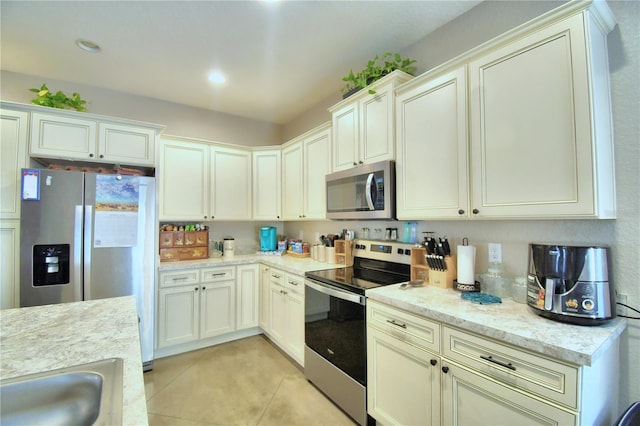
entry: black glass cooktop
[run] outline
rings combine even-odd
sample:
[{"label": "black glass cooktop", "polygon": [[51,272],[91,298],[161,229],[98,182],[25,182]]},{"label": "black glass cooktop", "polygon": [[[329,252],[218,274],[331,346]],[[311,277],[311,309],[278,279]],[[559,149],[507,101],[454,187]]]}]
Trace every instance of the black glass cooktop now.
[{"label": "black glass cooktop", "polygon": [[368,259],[360,261],[356,260],[353,267],[348,267],[306,272],[306,277],[356,293],[364,295],[366,290],[392,284],[409,281],[410,277],[410,266],[408,265],[376,261],[372,261]]}]

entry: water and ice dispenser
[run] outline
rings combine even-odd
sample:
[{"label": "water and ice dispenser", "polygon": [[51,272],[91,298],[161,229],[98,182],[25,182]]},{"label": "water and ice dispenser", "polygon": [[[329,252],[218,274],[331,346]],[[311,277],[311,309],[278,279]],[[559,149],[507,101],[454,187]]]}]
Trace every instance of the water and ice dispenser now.
[{"label": "water and ice dispenser", "polygon": [[60,244],[56,245],[33,245],[33,258],[32,262],[33,274],[33,286],[44,286],[62,284],[68,284],[70,281],[70,244]]}]

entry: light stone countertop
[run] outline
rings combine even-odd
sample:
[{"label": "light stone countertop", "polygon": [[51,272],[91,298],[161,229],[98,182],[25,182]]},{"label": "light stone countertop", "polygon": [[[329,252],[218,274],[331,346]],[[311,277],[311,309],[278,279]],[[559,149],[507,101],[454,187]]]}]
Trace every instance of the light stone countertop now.
[{"label": "light stone countertop", "polygon": [[0,380],[117,357],[124,359],[123,378],[123,425],[147,425],[148,421],[143,377],[137,313],[134,295],[115,298],[13,309],[0,310]]},{"label": "light stone countertop", "polygon": [[418,315],[523,348],[563,361],[576,365],[591,365],[612,344],[616,341],[627,326],[627,319],[617,318],[603,324],[594,326],[582,326],[563,323],[543,318],[525,304],[516,303],[511,299],[505,299],[499,304],[482,305],[463,300],[460,292],[452,289],[442,289],[431,286],[400,288],[400,284],[369,290],[365,293],[369,298]]},{"label": "light stone countertop", "polygon": [[166,262],[160,263],[159,270],[161,272],[184,269],[203,268],[258,263],[262,263],[282,270],[286,272],[303,276],[306,272],[315,270],[332,269],[342,266],[338,264],[322,262],[317,261],[310,258],[299,258],[289,255],[275,256],[277,255],[267,255],[254,254],[250,255],[236,255],[231,259],[227,259],[223,257],[186,261]]}]

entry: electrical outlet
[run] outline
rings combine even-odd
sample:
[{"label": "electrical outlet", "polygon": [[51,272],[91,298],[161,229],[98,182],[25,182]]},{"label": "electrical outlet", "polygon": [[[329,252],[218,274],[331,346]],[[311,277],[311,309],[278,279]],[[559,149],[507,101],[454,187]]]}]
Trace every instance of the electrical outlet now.
[{"label": "electrical outlet", "polygon": [[[616,290],[615,294],[616,298],[616,302],[622,303],[623,304],[627,304],[628,296],[627,294],[623,293],[621,293]],[[616,305],[617,313],[620,315],[628,315],[627,312],[627,308],[623,306],[619,305]]]},{"label": "electrical outlet", "polygon": [[489,263],[498,263],[498,264],[502,263],[502,244],[498,243],[489,243],[488,246],[488,259]]}]

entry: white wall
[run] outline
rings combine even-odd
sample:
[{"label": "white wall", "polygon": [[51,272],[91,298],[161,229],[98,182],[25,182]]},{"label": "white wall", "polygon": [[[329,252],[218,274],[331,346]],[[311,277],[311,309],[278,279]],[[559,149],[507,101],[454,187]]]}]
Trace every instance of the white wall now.
[{"label": "white wall", "polygon": [[249,146],[278,145],[284,142],[282,134],[282,126],[275,124],[212,111],[95,87],[44,78],[39,76],[20,74],[7,71],[0,71],[0,96],[1,100],[28,103],[35,95],[27,89],[41,86],[44,82],[52,90],[61,90],[66,93],[78,92],[87,102],[88,112],[110,116],[161,124],[166,126],[165,134]]},{"label": "white wall", "polygon": [[[608,37],[615,145],[618,215],[617,220],[488,221],[441,221],[419,222],[419,231],[433,231],[442,236],[447,235],[455,246],[465,237],[478,248],[477,271],[486,271],[487,242],[502,242],[504,262],[511,273],[520,274],[526,272],[527,248],[530,242],[545,241],[607,244],[611,246],[613,282],[618,290],[628,295],[628,304],[640,309],[640,36],[640,1],[610,1],[609,4],[619,24]],[[420,71],[428,70],[501,33],[547,11],[557,4],[548,2],[499,2],[489,1],[483,3],[402,52],[403,55],[418,59]],[[620,411],[633,401],[640,400],[640,320],[629,320],[629,326],[621,341],[621,356],[619,368],[621,372],[620,395]],[[292,237],[303,235],[306,240],[312,241],[316,234],[336,233],[346,227],[358,231],[365,225],[370,228],[403,227],[401,222],[324,222],[286,222],[285,231]],[[311,127],[328,119],[321,109],[322,104],[300,116],[299,120]],[[296,129],[296,123],[288,123],[284,132],[289,138],[288,129]]]}]

